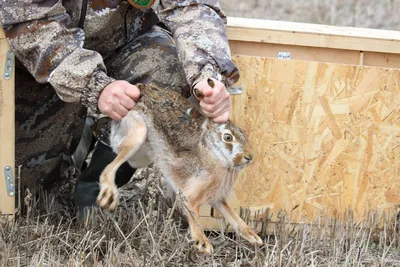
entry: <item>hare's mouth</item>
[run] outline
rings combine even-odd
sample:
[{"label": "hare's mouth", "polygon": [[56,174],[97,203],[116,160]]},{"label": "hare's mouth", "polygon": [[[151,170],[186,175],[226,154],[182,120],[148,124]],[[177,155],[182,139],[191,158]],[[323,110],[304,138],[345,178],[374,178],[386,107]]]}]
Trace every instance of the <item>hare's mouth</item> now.
[{"label": "hare's mouth", "polygon": [[252,163],[253,161],[253,156],[250,154],[244,154],[237,156],[234,160],[234,167],[239,168],[243,168]]}]

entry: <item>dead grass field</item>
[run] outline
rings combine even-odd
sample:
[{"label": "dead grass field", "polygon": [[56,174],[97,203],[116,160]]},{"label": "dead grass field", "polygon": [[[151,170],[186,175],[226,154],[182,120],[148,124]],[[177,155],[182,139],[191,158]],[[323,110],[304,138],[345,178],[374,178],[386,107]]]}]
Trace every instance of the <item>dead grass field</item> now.
[{"label": "dead grass field", "polygon": [[[313,226],[301,225],[297,228],[290,224],[290,218],[284,213],[273,235],[263,235],[265,246],[258,248],[253,247],[233,234],[228,234],[221,231],[208,233],[216,253],[211,256],[199,254],[191,245],[186,223],[176,206],[165,199],[157,178],[150,170],[150,175],[139,175],[141,183],[134,179],[121,190],[121,205],[114,214],[105,213],[95,210],[91,220],[80,224],[75,217],[76,212],[72,200],[72,194],[74,187],[74,178],[50,194],[35,196],[21,191],[22,201],[26,204],[18,212],[14,223],[0,222],[0,266],[400,266],[400,237],[399,214],[370,213],[369,220],[364,222],[353,222],[350,211],[343,220],[320,218]],[[351,1],[337,0],[292,1],[284,0],[253,0],[241,1],[221,0],[221,4],[227,15],[232,16],[363,27],[400,30],[400,17],[398,13],[400,6],[400,0],[386,0],[378,1],[356,0]],[[269,221],[258,221],[266,226]]]},{"label": "dead grass field", "polygon": [[[15,223],[1,222],[0,227],[0,266],[227,266],[400,266],[400,232],[398,221],[399,214],[387,214],[371,213],[367,222],[353,222],[350,211],[342,221],[322,218],[313,225],[300,225],[296,230],[286,215],[282,214],[281,219],[273,235],[261,235],[266,244],[262,247],[253,247],[233,234],[220,231],[207,232],[216,252],[211,256],[200,254],[192,245],[185,220],[176,203],[170,203],[163,195],[163,189],[152,169],[148,175],[140,175],[121,189],[121,205],[114,214],[94,210],[90,220],[78,222],[74,215],[75,211],[71,198],[73,183],[66,183],[57,194],[46,194],[36,197],[26,193],[23,201],[26,205],[18,213]],[[266,225],[268,221],[258,221]]]}]

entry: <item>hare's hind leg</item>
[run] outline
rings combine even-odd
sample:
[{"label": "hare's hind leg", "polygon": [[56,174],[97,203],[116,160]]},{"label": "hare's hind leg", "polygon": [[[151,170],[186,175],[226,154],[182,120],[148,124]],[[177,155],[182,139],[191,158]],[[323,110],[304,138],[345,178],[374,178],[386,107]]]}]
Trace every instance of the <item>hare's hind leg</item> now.
[{"label": "hare's hind leg", "polygon": [[212,206],[220,212],[223,216],[232,226],[235,230],[235,231],[252,244],[261,246],[263,243],[260,237],[248,226],[224,199],[224,200],[214,203]]},{"label": "hare's hind leg", "polygon": [[200,207],[195,201],[191,201],[189,200],[186,204],[186,205],[188,209],[188,221],[192,238],[196,241],[196,246],[199,251],[203,253],[210,254],[214,253],[213,252],[213,247],[209,240],[205,235],[203,231],[199,222],[199,211]]},{"label": "hare's hind leg", "polygon": [[118,197],[117,188],[115,184],[115,175],[117,171],[122,164],[127,161],[136,153],[146,140],[147,134],[147,130],[145,121],[141,118],[136,121],[137,122],[134,127],[128,132],[120,146],[118,155],[105,169],[102,173],[100,177],[100,192],[97,198],[97,202],[100,207],[111,211],[115,210],[118,203]]}]

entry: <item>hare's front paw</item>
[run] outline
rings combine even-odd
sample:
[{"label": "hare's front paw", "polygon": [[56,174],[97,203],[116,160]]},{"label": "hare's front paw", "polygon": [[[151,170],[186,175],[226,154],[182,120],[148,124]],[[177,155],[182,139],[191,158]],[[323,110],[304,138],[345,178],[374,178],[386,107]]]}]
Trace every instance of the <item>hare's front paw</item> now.
[{"label": "hare's front paw", "polygon": [[213,252],[213,247],[211,243],[208,238],[204,235],[200,235],[200,236],[195,238],[196,244],[197,249],[202,253],[208,254],[212,254]]},{"label": "hare's front paw", "polygon": [[241,229],[240,232],[241,236],[244,238],[253,245],[263,246],[263,243],[261,239],[256,233],[256,232],[251,229],[247,224],[246,226]]},{"label": "hare's front paw", "polygon": [[97,202],[100,208],[105,209],[110,211],[114,211],[117,206],[118,202],[118,194],[117,187],[114,185],[107,182],[101,184],[100,188],[100,192],[97,198]]}]

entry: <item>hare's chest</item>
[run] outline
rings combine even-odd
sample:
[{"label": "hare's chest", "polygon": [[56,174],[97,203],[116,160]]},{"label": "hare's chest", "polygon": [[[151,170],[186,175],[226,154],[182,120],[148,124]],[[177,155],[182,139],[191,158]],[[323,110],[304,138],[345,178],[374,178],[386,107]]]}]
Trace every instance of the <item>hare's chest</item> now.
[{"label": "hare's chest", "polygon": [[224,175],[214,179],[218,182],[216,182],[216,186],[214,187],[214,191],[213,200],[218,200],[226,198],[230,193],[233,188],[234,184],[234,179],[235,181],[233,174],[226,173],[228,174]]},{"label": "hare's chest", "polygon": [[219,175],[215,173],[209,173],[189,179],[186,185],[186,196],[191,199],[195,199],[199,203],[207,203],[217,201],[226,198],[230,193],[233,187],[234,183],[234,178],[232,174],[226,173]]}]

